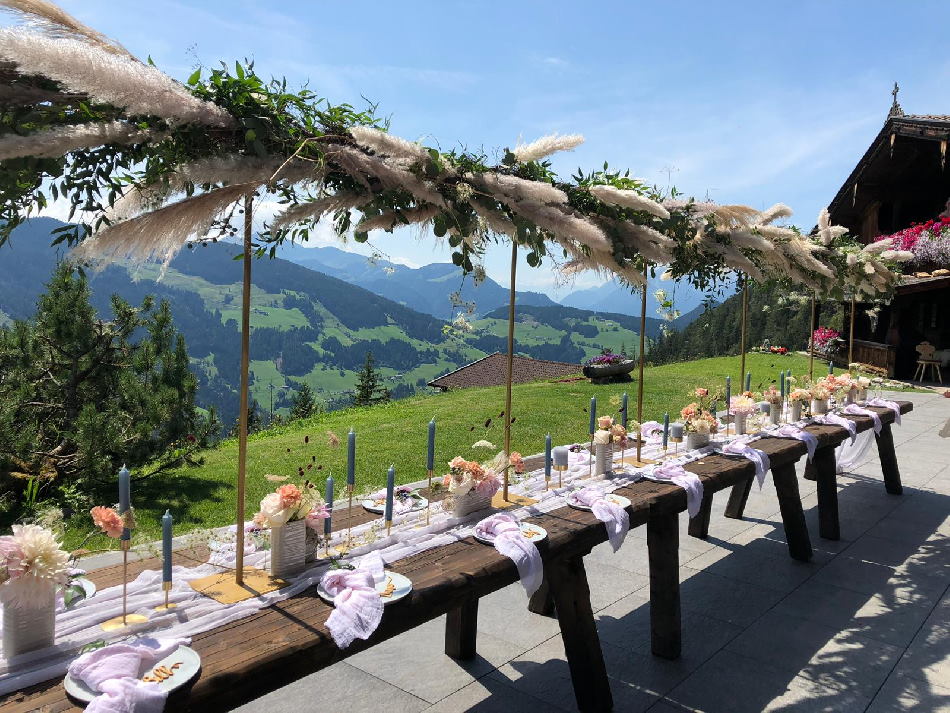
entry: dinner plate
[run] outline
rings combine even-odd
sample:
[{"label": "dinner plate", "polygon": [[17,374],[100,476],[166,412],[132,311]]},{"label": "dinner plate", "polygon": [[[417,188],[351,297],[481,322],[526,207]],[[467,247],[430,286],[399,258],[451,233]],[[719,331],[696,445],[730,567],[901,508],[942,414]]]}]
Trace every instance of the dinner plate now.
[{"label": "dinner plate", "polygon": [[[386,570],[384,580],[376,585],[376,589],[383,601],[387,605],[393,603],[407,596],[412,591],[412,583],[410,579],[404,575],[392,571]],[[317,593],[325,602],[333,604],[333,596],[325,589],[322,581],[318,584]]]},{"label": "dinner plate", "polygon": [[[154,678],[158,686],[169,693],[185,685],[200,672],[201,660],[199,654],[190,647],[182,645],[173,653],[156,663],[156,665],[143,674],[143,680]],[[78,700],[88,703],[98,696],[99,692],[93,690],[82,681],[67,674],[64,680],[64,687],[69,695]],[[171,672],[170,676],[162,677],[167,672]]]},{"label": "dinner plate", "polygon": [[[614,503],[623,508],[627,508],[631,505],[631,501],[627,498],[613,493],[605,495],[605,499]],[[569,506],[579,510],[587,511],[591,511],[591,507],[575,501],[573,493],[567,496],[567,502]]]},{"label": "dinner plate", "polygon": [[[367,511],[378,514],[384,514],[385,510],[385,498],[381,499],[363,499],[362,505]],[[428,499],[421,497],[417,500],[413,499],[415,504],[410,510],[402,512],[397,512],[394,506],[394,515],[397,515],[424,510],[428,505]]]},{"label": "dinner plate", "polygon": [[[532,523],[520,522],[519,525],[524,536],[530,541],[536,543],[544,539],[547,535],[546,530],[540,526]],[[494,545],[494,538],[482,537],[475,533],[473,533],[476,540],[485,544]]]}]

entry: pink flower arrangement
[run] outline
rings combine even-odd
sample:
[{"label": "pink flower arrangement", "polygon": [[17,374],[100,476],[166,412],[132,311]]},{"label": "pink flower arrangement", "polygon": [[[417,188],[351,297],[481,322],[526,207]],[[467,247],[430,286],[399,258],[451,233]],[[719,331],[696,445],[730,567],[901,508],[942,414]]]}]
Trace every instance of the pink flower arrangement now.
[{"label": "pink flower arrangement", "polygon": [[701,399],[708,396],[709,392],[708,388],[696,388],[695,393],[696,397]]},{"label": "pink flower arrangement", "polygon": [[[462,496],[472,491],[482,495],[493,496],[501,486],[501,479],[497,473],[516,464],[510,462],[506,465],[503,451],[489,465],[485,466],[474,461],[468,461],[459,456],[452,459],[449,464],[450,472],[443,477],[443,486],[456,496]],[[520,454],[512,453],[512,456],[517,455],[520,460]]]},{"label": "pink flower arrangement", "polygon": [[604,430],[608,430],[612,427],[613,423],[613,418],[609,416],[599,416],[597,421],[599,428]]},{"label": "pink flower arrangement", "polygon": [[[909,251],[914,254],[914,259],[906,263],[911,268],[934,267],[944,267],[950,264],[950,216],[942,216],[922,223],[913,224],[907,228],[890,235],[881,236],[874,241],[891,240],[891,249]],[[881,257],[887,257],[885,249]]]},{"label": "pink flower arrangement", "polygon": [[762,392],[762,400],[770,403],[771,404],[780,404],[782,401],[781,392],[773,386],[771,386]]},{"label": "pink flower arrangement", "polygon": [[325,503],[321,503],[310,510],[310,511],[306,516],[306,524],[308,528],[315,531],[319,531],[322,527],[323,521],[330,517],[330,511]]},{"label": "pink flower arrangement", "polygon": [[815,350],[823,351],[829,347],[834,340],[840,339],[840,332],[831,328],[819,326],[814,332],[812,336],[813,343]]},{"label": "pink flower arrangement", "polygon": [[690,432],[709,433],[714,433],[718,432],[718,419],[707,409],[698,403],[694,402],[681,409],[680,415],[686,431]]},{"label": "pink flower arrangement", "polygon": [[523,457],[520,452],[514,451],[509,456],[509,464],[513,467],[516,474],[523,474],[525,470]]},{"label": "pink flower arrangement", "polygon": [[281,508],[295,508],[299,506],[303,497],[301,490],[294,484],[286,484],[277,488],[276,492],[279,497]]},{"label": "pink flower arrangement", "polygon": [[109,507],[99,506],[91,508],[90,512],[94,525],[111,538],[119,538],[122,534],[124,527],[122,518],[115,509]]}]

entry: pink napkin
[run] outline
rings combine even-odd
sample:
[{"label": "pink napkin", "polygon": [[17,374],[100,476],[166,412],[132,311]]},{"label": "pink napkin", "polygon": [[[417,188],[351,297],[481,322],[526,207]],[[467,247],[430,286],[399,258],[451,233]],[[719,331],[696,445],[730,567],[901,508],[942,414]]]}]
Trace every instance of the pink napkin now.
[{"label": "pink napkin", "polygon": [[173,652],[180,646],[189,644],[190,639],[164,639],[142,638],[130,643],[118,643],[88,652],[71,663],[69,667],[70,675],[82,681],[90,688],[102,694],[90,703],[86,710],[98,713],[159,713],[164,707],[166,693],[157,684],[141,682],[140,676],[153,665]]},{"label": "pink napkin", "polygon": [[702,483],[697,475],[686,471],[683,467],[677,464],[670,463],[655,467],[650,475],[651,479],[662,482],[668,481],[685,489],[687,497],[687,510],[690,518],[695,517],[699,512],[703,497],[704,489]]},{"label": "pink napkin", "polygon": [[850,420],[833,413],[829,413],[822,416],[818,416],[814,419],[819,423],[837,425],[846,429],[850,435],[852,445],[854,444],[856,437],[856,423]]},{"label": "pink napkin", "polygon": [[803,441],[806,446],[809,461],[812,461],[817,447],[818,441],[817,437],[803,429],[791,424],[786,424],[768,432],[772,435],[780,437],[797,439]]},{"label": "pink napkin", "polygon": [[760,450],[752,448],[749,444],[750,436],[740,436],[726,444],[722,448],[723,453],[742,456],[750,460],[755,465],[755,475],[760,488],[763,486],[765,476],[770,467],[770,460],[767,454]]},{"label": "pink napkin", "polygon": [[355,569],[332,569],[324,574],[321,581],[324,588],[333,598],[334,609],[327,621],[327,626],[337,645],[342,649],[347,647],[356,639],[366,640],[378,627],[382,618],[384,605],[375,585],[385,577],[383,560],[378,553],[371,553],[363,558]]},{"label": "pink napkin", "polygon": [[543,577],[543,567],[540,555],[535,545],[526,538],[521,531],[518,520],[508,513],[497,513],[478,522],[475,527],[475,532],[478,537],[491,541],[499,553],[512,559],[516,566],[523,586],[529,597],[540,587]]},{"label": "pink napkin", "polygon": [[873,426],[875,434],[880,434],[882,427],[882,423],[878,414],[868,409],[861,407],[856,404],[849,404],[843,409],[843,413],[851,415],[870,416],[873,421]]},{"label": "pink napkin", "polygon": [[604,494],[592,486],[571,494],[569,497],[578,504],[590,507],[592,512],[606,527],[610,543],[614,552],[619,549],[628,533],[630,524],[629,517],[626,509],[607,499]]},{"label": "pink napkin", "polygon": [[641,434],[643,438],[651,442],[661,442],[662,438],[663,428],[662,424],[656,421],[649,421],[641,424]]},{"label": "pink napkin", "polygon": [[901,422],[901,413],[900,406],[896,402],[877,397],[866,402],[866,405],[879,407],[883,408],[887,408],[893,411],[895,418],[895,423],[900,426]]}]

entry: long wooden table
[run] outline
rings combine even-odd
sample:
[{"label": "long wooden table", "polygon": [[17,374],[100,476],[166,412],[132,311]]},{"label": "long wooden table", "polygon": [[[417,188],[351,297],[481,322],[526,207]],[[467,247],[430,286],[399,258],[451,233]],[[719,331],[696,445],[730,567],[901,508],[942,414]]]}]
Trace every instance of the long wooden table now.
[{"label": "long wooden table", "polygon": [[[388,606],[380,627],[368,641],[357,641],[344,651],[337,648],[324,624],[332,609],[311,589],[240,620],[194,636],[192,645],[202,657],[202,673],[189,688],[175,693],[165,709],[169,711],[226,711],[446,613],[445,653],[458,659],[475,656],[478,598],[518,581],[514,563],[491,548],[469,538],[391,563],[390,568],[411,578],[414,590],[404,599]],[[579,710],[606,711],[613,709],[610,688],[592,610],[583,557],[607,539],[605,527],[589,512],[566,507],[529,519],[545,527],[549,535],[539,546],[545,569],[545,585],[531,603],[533,610],[557,612]],[[674,485],[643,481],[617,491],[630,499],[631,528],[646,524],[649,555],[652,651],[659,656],[674,658],[680,654],[681,643],[678,568],[678,515],[686,509],[686,491]],[[710,455],[685,467],[701,477],[708,502],[720,490],[742,486],[755,474],[750,461]],[[58,678],[8,696],[0,702],[0,711],[75,711],[81,708],[67,697]],[[810,546],[795,479],[782,476],[782,511],[792,556],[801,559]],[[794,473],[794,463],[806,453],[803,443],[794,440],[768,439],[773,471]],[[120,565],[92,572],[90,577],[102,588],[121,583]],[[844,428],[820,427],[827,444],[847,437]],[[132,565],[133,571],[158,568],[160,562],[155,558]],[[354,522],[371,520],[375,516],[355,508]],[[709,523],[707,504],[695,521]],[[335,517],[337,530],[349,526],[344,517]]]}]

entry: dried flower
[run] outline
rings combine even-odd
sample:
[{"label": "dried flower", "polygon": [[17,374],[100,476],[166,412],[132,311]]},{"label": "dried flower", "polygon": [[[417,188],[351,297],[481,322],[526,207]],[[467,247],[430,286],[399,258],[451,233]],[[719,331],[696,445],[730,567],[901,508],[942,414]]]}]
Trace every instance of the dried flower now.
[{"label": "dried flower", "polygon": [[517,146],[512,152],[517,160],[524,163],[539,160],[554,153],[561,151],[571,150],[584,143],[584,138],[581,134],[562,135],[553,134],[543,137],[529,144]]}]

